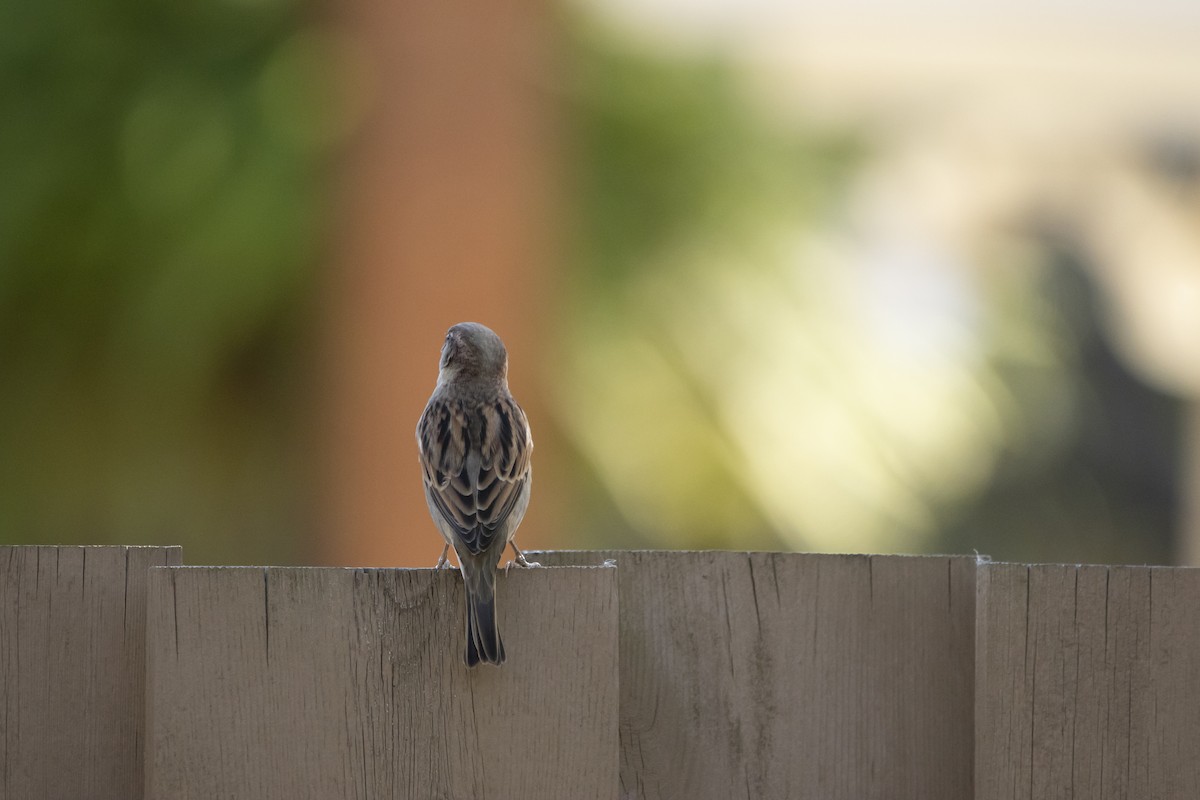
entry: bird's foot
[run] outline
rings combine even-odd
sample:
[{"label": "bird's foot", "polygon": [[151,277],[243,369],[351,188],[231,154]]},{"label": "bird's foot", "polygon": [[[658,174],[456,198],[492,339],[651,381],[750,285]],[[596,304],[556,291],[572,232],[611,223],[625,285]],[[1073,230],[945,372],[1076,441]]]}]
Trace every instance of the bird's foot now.
[{"label": "bird's foot", "polygon": [[[525,554],[513,545],[512,546],[517,555],[516,565],[523,568],[534,568],[542,566],[539,562],[530,561],[526,558]],[[511,564],[515,562],[509,562]]]}]

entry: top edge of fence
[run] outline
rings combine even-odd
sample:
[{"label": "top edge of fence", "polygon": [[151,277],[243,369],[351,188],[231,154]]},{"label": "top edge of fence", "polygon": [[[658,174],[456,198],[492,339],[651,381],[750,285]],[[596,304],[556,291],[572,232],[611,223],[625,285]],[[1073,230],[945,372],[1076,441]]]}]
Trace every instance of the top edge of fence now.
[{"label": "top edge of fence", "polygon": [[[1011,568],[1051,568],[1129,570],[1172,570],[1187,571],[1200,570],[1200,565],[1133,564],[1082,562],[1029,562],[994,560],[989,556],[976,553],[932,553],[928,554],[783,551],[759,550],[618,548],[574,548],[570,549],[532,549],[525,551],[531,555],[587,555],[604,556],[610,559],[624,554],[637,555],[693,556],[702,555],[767,556],[869,559],[877,558],[900,559],[938,559],[971,560],[980,566]],[[437,569],[433,567],[385,567],[286,565],[169,565],[151,567],[155,569],[288,570],[331,570],[364,572],[423,571]],[[91,550],[182,551],[182,545],[70,544],[0,544],[0,550]],[[586,569],[609,568],[616,565],[602,561],[594,564],[540,567],[547,569]]]},{"label": "top edge of fence", "polygon": [[89,550],[108,549],[135,550],[181,550],[183,545],[135,545],[113,544],[0,544],[0,549],[85,549]]},{"label": "top edge of fence", "polygon": [[687,555],[726,554],[744,556],[784,556],[807,557],[851,558],[969,559],[981,563],[990,563],[990,557],[976,554],[946,553],[869,553],[835,552],[779,551],[708,549],[658,549],[583,548],[579,549],[526,549],[526,554],[567,554],[572,555],[595,554],[636,554],[640,555],[651,554]]},{"label": "top edge of fence", "polygon": [[1022,562],[996,561],[987,560],[979,563],[991,567],[1037,569],[1053,569],[1057,568],[1070,569],[1141,570],[1152,570],[1163,571],[1168,570],[1191,571],[1200,570],[1200,566],[1189,565],[1134,564],[1112,563],[1102,563]]},{"label": "top edge of fence", "polygon": [[[151,570],[206,571],[320,571],[354,573],[430,572],[458,572],[458,567],[365,567],[298,565],[192,565],[180,565],[152,566]],[[540,566],[533,568],[513,567],[511,571],[532,572],[543,570],[582,570],[613,569],[617,566],[611,562],[597,564],[561,566]],[[505,567],[500,565],[499,570],[503,571]]]}]

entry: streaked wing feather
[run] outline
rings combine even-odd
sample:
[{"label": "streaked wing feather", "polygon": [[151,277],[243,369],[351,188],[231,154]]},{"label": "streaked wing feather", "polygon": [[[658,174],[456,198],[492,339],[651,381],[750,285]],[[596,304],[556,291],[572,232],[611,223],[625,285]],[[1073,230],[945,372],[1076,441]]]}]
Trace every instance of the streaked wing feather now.
[{"label": "streaked wing feather", "polygon": [[[467,409],[460,401],[431,400],[420,420],[417,433],[423,473],[428,493],[434,505],[470,553],[477,554],[491,547],[497,534],[512,511],[528,479],[532,443],[525,414],[510,396]],[[472,475],[471,462],[480,464]]]}]

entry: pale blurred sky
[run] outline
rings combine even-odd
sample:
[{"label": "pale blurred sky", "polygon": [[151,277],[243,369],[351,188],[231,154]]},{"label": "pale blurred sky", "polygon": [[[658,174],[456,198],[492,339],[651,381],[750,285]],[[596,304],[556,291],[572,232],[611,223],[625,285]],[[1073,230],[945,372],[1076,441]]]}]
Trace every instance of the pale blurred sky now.
[{"label": "pale blurred sky", "polygon": [[1181,36],[1200,29],[1200,4],[1192,0],[1012,0],[978,0],[968,3],[951,0],[844,0],[840,2],[805,0],[586,0],[593,5],[650,23],[667,25],[679,31],[702,31],[719,36],[764,26],[790,25],[818,27],[832,22],[881,23],[925,29],[971,29],[1068,25],[1077,30],[1103,30],[1116,28],[1125,33],[1148,32]]},{"label": "pale blurred sky", "polygon": [[782,80],[783,95],[802,87],[801,98],[808,107],[852,111],[877,104],[880,98],[901,103],[967,88],[973,91],[1057,97],[1066,92],[1083,109],[1117,110],[1123,118],[1160,117],[1166,110],[1179,120],[1200,121],[1200,30],[1200,3],[1195,0],[1042,0],[984,0],[967,4],[948,0],[822,0],[578,0],[599,10],[628,33],[651,41],[653,46],[717,51]]}]

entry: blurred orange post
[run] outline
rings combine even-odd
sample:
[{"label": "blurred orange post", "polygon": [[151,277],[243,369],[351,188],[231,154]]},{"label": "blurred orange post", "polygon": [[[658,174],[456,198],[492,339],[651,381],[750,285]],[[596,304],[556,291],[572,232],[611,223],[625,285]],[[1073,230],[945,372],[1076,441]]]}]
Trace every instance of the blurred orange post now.
[{"label": "blurred orange post", "polygon": [[352,565],[432,565],[443,545],[429,518],[418,472],[414,428],[434,383],[444,330],[460,320],[482,321],[500,334],[510,350],[512,390],[529,414],[536,442],[534,501],[518,538],[524,547],[546,545],[554,495],[553,444],[539,382],[552,289],[546,264],[553,139],[542,71],[547,62],[548,12],[541,0],[520,0],[496,3],[353,0],[338,11],[362,50],[368,77],[369,105],[365,122],[342,168],[339,242],[328,284],[326,347],[325,515],[317,562]]}]

